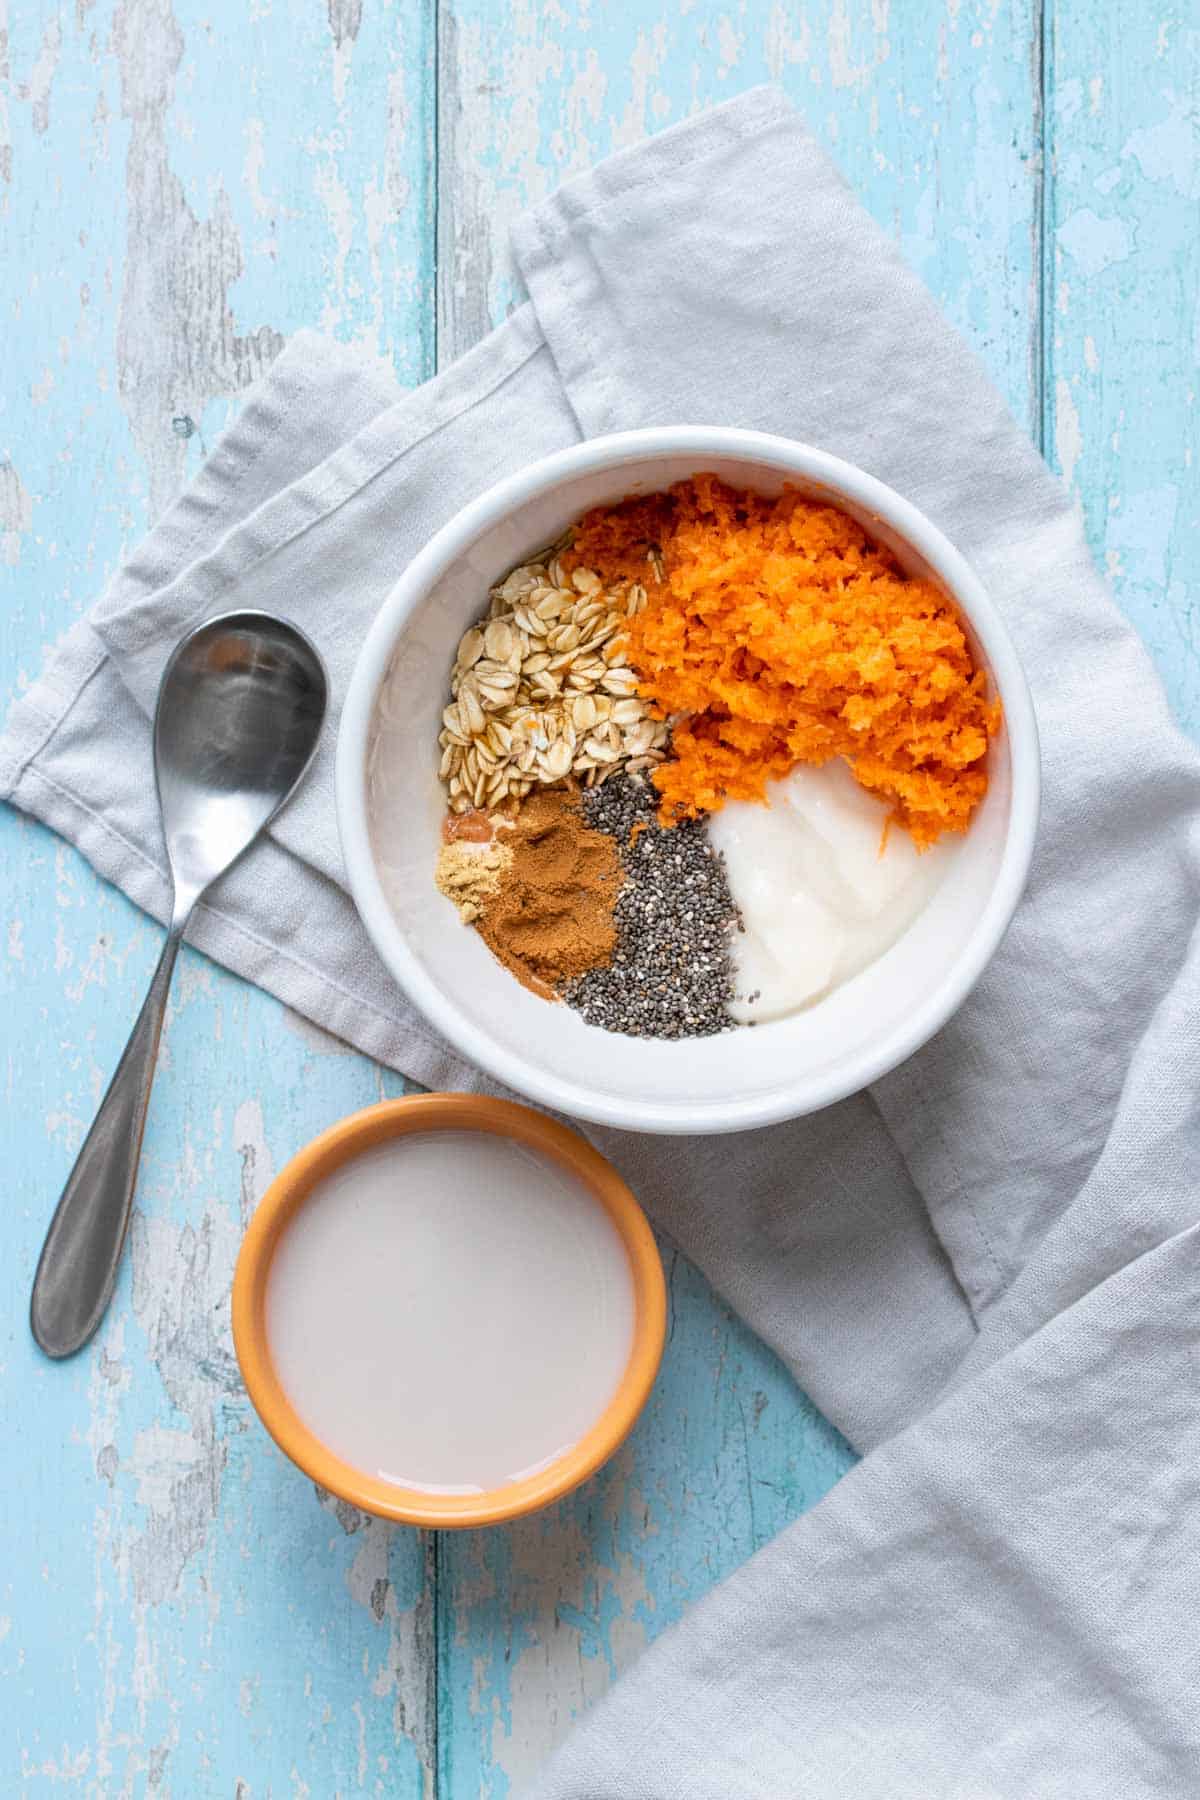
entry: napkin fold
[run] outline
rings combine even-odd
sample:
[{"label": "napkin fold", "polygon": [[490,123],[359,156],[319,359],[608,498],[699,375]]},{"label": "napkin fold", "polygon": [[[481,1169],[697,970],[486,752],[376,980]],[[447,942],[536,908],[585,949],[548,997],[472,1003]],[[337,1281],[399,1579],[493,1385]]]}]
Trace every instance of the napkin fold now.
[{"label": "napkin fold", "polygon": [[600,431],[676,421],[749,425],[808,440],[861,464],[914,499],[973,562],[1006,616],[1033,685],[1044,756],[1044,821],[1028,893],[1000,952],[965,1006],[930,1045],[874,1088],[811,1119],[730,1138],[682,1141],[593,1132],[655,1214],[867,1457],[835,1490],[655,1645],[570,1739],[538,1787],[545,1800],[808,1795],[911,1800],[1195,1794],[1200,1754],[1195,1686],[1200,1410],[1196,1379],[1200,957],[1192,940],[1200,885],[1200,757],[1172,723],[1147,656],[1091,565],[1079,515],[936,308],[779,95],[764,88],[609,160],[518,223],[513,243],[531,300],[465,358],[419,390],[402,395],[383,367],[305,332],[291,341],[202,470],[15,707],[0,749],[0,793],[53,826],[146,910],[164,918],[168,893],[151,776],[148,720],[161,667],[180,633],[210,612],[250,604],[287,612],[316,638],[333,674],[334,716],[309,785],[197,914],[192,941],[335,1033],[431,1086],[484,1085],[410,1010],[377,962],[345,893],[332,809],[331,758],[340,698],[365,628],[405,562],[468,497],[536,456]]}]

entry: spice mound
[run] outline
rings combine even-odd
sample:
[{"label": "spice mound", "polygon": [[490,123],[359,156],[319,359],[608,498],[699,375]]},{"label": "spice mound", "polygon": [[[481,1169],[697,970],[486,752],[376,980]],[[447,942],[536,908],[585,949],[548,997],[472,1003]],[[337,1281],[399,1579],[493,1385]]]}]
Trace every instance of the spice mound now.
[{"label": "spice mound", "polygon": [[964,832],[987,787],[984,758],[1000,719],[952,605],[932,583],[904,575],[892,554],[845,513],[787,490],[774,499],[731,488],[712,475],[699,475],[661,493],[592,511],[580,521],[563,567],[585,566],[608,585],[650,565],[663,578],[647,582],[647,604],[628,622],[622,642],[652,716],[675,716],[670,759],[654,770],[663,822],[717,811],[728,799],[764,800],[768,784],[801,763],[820,765],[844,756],[859,784],[884,799],[920,848],[934,842],[942,832]]},{"label": "spice mound", "polygon": [[533,793],[520,808],[502,844],[508,859],[498,873],[495,891],[484,898],[477,928],[495,955],[522,983],[543,996],[555,995],[564,984],[609,961],[618,938],[614,914],[621,877],[619,858],[613,840],[584,821],[578,793],[561,786]]},{"label": "spice mound", "polygon": [[616,948],[610,961],[583,975],[564,995],[588,1023],[628,1035],[671,1039],[712,1035],[730,1028],[728,1007],[734,996],[728,934],[738,921],[722,861],[710,846],[702,825],[691,820],[666,829],[655,820],[656,795],[645,782],[623,775],[583,795],[583,818],[616,841],[626,878],[615,907]]},{"label": "spice mound", "polygon": [[509,828],[510,821],[478,812],[448,816],[443,826],[442,841],[435,870],[437,888],[454,903],[464,923],[472,923],[479,918],[487,902],[499,893],[501,874],[512,863],[512,850],[500,835]]}]

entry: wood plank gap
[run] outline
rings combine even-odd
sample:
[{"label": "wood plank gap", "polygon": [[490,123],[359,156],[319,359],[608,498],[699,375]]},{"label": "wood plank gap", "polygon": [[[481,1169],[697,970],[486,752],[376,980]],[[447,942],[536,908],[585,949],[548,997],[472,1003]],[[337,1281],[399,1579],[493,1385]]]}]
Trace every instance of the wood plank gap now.
[{"label": "wood plank gap", "polygon": [[434,116],[436,135],[435,162],[437,194],[434,217],[435,367],[467,348],[454,328],[458,312],[454,289],[459,276],[459,259],[455,240],[458,223],[452,188],[457,160],[457,116],[459,112],[456,51],[458,24],[452,5],[445,0],[435,0],[436,39]]},{"label": "wood plank gap", "polygon": [[[434,1774],[434,1800],[453,1800],[453,1772],[450,1765],[453,1751],[453,1694],[451,1688],[455,1673],[449,1649],[452,1642],[454,1597],[444,1532],[433,1532],[431,1536],[432,1582],[435,1598],[433,1649],[433,1689],[436,1723]],[[443,1712],[446,1716],[447,1728],[443,1731]]]},{"label": "wood plank gap", "polygon": [[423,1531],[421,1535],[424,1560],[424,1584],[430,1596],[430,1623],[425,1659],[426,1767],[425,1800],[438,1800],[442,1793],[441,1772],[441,1739],[440,1690],[441,1642],[440,1570],[441,1558],[440,1534],[434,1531]]},{"label": "wood plank gap", "polygon": [[[436,375],[442,368],[441,290],[445,264],[442,255],[442,85],[444,66],[442,51],[443,0],[431,0],[432,48],[432,98],[428,163],[430,188],[429,207],[431,238],[432,278],[430,298],[431,320],[432,373]],[[428,1735],[427,1800],[439,1800],[443,1792],[441,1769],[442,1753],[441,1704],[442,1632],[441,1553],[440,1533],[422,1532],[425,1561],[425,1584],[431,1600],[431,1618],[425,1671],[426,1713]]]},{"label": "wood plank gap", "polygon": [[1035,441],[1041,454],[1049,461],[1053,438],[1052,393],[1049,365],[1052,351],[1054,275],[1052,234],[1049,227],[1053,216],[1053,153],[1050,117],[1053,87],[1053,29],[1052,0],[1039,0],[1033,42],[1034,67],[1032,84],[1036,110],[1034,132],[1038,161],[1037,192],[1034,210],[1031,265],[1035,281],[1031,335],[1031,404]]},{"label": "wood plank gap", "polygon": [[429,203],[433,279],[431,297],[432,327],[431,331],[433,370],[435,374],[440,370],[442,341],[440,300],[442,271],[441,240],[442,213],[441,198],[441,128],[442,102],[441,87],[443,71],[442,44],[442,22],[443,0],[432,0],[432,112],[428,163],[431,188]]}]

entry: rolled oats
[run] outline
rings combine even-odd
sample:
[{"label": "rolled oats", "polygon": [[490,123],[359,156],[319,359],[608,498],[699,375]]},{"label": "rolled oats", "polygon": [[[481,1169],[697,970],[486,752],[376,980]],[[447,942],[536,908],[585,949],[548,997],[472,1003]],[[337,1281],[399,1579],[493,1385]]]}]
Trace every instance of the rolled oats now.
[{"label": "rolled oats", "polygon": [[574,774],[593,787],[621,767],[650,768],[666,754],[670,726],[649,716],[623,649],[622,625],[647,604],[642,582],[622,582],[607,590],[596,571],[580,567],[567,578],[556,555],[517,567],[491,591],[485,617],[460,638],[451,679],[451,701],[442,714],[439,771],[454,812],[523,798],[536,784],[549,784]]}]

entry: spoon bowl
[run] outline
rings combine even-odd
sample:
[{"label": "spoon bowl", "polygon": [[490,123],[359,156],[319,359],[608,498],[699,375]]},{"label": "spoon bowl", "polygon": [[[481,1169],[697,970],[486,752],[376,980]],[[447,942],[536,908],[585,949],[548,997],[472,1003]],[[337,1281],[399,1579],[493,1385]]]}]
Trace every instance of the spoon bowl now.
[{"label": "spoon bowl", "polygon": [[317,651],[296,628],[262,613],[242,612],[209,620],[180,643],[164,671],[154,722],[155,770],[166,845],[176,888],[194,885],[199,893],[233,864],[284,803],[305,772],[313,755],[327,701],[327,679]]},{"label": "spoon bowl", "polygon": [[35,1274],[30,1315],[32,1334],[45,1353],[58,1359],[74,1353],[92,1337],[109,1303],[129,1222],[158,1044],[174,962],[196,900],[245,852],[302,781],[317,747],[328,701],[328,680],[317,650],[293,624],[264,613],[244,610],[207,620],[180,642],[166,665],[159,690],[153,731],[155,774],[172,886],[172,909],[168,935],[142,1011],[55,1211]]}]

